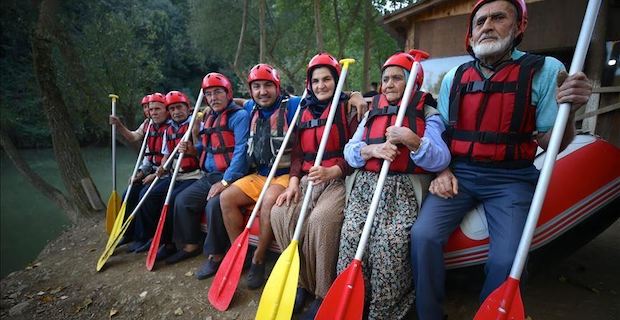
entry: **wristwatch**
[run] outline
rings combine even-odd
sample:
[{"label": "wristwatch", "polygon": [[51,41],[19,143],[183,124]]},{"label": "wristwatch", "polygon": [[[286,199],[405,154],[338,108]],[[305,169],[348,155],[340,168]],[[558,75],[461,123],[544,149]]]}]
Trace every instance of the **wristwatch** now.
[{"label": "wristwatch", "polygon": [[226,180],[222,179],[221,182],[221,183],[224,187],[228,187],[229,185],[229,184]]}]

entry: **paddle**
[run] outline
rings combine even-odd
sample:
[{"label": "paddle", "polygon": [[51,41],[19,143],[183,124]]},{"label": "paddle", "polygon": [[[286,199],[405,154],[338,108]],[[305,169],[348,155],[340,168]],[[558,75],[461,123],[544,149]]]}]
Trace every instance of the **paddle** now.
[{"label": "paddle", "polygon": [[[124,222],[117,219],[120,223],[119,224],[118,230],[112,233],[109,238],[105,248],[97,263],[96,271],[100,271],[114,251],[117,246],[130,225],[135,215],[141,207],[144,202],[148,197],[151,191],[160,178],[156,176],[143,196],[137,205],[132,212]],[[171,153],[169,159],[163,164],[164,170],[171,164],[174,157],[178,150],[178,144]],[[185,133],[185,136],[191,134],[189,131]],[[116,227],[116,221],[115,224]]]},{"label": "paddle", "polygon": [[[152,120],[149,120],[145,133],[138,157],[137,158],[127,189],[123,198],[122,204],[116,216],[113,226],[111,230],[110,235],[117,234],[124,220],[126,209],[126,202],[132,189],[133,185],[133,181],[143,158],[146,147],[147,140],[148,136],[147,132],[148,132],[152,124]],[[110,246],[110,241],[113,237],[109,237],[108,244],[107,242],[106,247]]]},{"label": "paddle", "polygon": [[[163,208],[161,212],[156,231],[147,255],[146,262],[146,266],[147,270],[151,271],[154,265],[159,247],[161,236],[167,215],[169,204],[177,175],[179,171],[184,154],[182,151],[178,157],[178,161],[176,162],[174,171],[168,189]],[[193,128],[198,110],[203,100],[204,93],[201,87],[192,115],[191,115],[188,127],[186,132],[191,133]],[[187,142],[189,139],[190,135],[186,134],[183,137],[180,143]]]},{"label": "paddle", "polygon": [[[112,142],[111,146],[112,152],[112,191],[108,200],[106,211],[106,232],[110,235],[117,216],[117,213],[120,209],[120,204],[119,197],[116,190],[116,125],[112,123],[111,128],[111,138]],[[112,111],[112,116],[116,116],[116,101],[119,97],[114,94],[108,94],[111,99]]]},{"label": "paddle", "polygon": [[[298,243],[312,193],[313,183],[310,181],[307,186],[294,234],[291,243],[281,255],[276,263],[272,272],[266,284],[258,306],[256,319],[290,319],[292,315],[296,290],[298,282],[299,272],[299,262]],[[331,103],[330,110],[324,129],[318,151],[315,159],[314,166],[320,166],[330,132],[337,109],[340,97],[348,71],[349,64],[354,63],[355,59],[343,59],[339,62],[343,64],[342,71]]]},{"label": "paddle", "polygon": [[[369,238],[374,218],[381,196],[383,187],[390,167],[391,161],[384,159],[366,220],[357,249],[354,260],[351,263],[336,279],[327,293],[319,309],[315,319],[362,319],[365,296],[364,298],[365,287],[363,278],[361,261]],[[414,90],[415,80],[420,68],[419,64],[421,60],[428,58],[429,55],[425,52],[418,50],[410,50],[410,54],[414,57],[414,62],[406,86],[394,126],[401,126],[411,97]]]},{"label": "paddle", "polygon": [[[524,319],[525,315],[519,287],[520,279],[527,257],[536,226],[551,177],[571,108],[570,103],[564,103],[560,105],[540,174],[521,239],[515,257],[509,277],[503,284],[491,293],[483,303],[475,316],[474,320],[501,319]],[[589,0],[569,72],[572,75],[582,70],[592,33],[600,6],[600,0]]]},{"label": "paddle", "polygon": [[[244,230],[234,241],[222,261],[215,276],[208,293],[208,300],[217,310],[224,311],[228,308],[238,285],[240,276],[247,252],[249,237],[249,232],[271,182],[278,169],[278,165],[283,155],[300,113],[301,108],[298,107],[289,126],[281,146],[255,205]],[[301,97],[302,102],[308,93],[306,89]]]}]

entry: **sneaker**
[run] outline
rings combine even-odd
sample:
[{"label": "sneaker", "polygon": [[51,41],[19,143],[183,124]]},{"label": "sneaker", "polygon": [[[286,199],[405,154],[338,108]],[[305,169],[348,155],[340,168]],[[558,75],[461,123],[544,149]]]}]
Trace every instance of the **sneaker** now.
[{"label": "sneaker", "polygon": [[296,314],[302,311],[305,304],[305,302],[308,296],[308,292],[303,288],[302,287],[298,287],[296,293],[294,305],[293,310],[293,314]]},{"label": "sneaker", "polygon": [[202,250],[198,249],[195,250],[191,252],[188,252],[182,249],[177,251],[173,254],[166,258],[166,264],[174,264],[181,261],[194,257],[201,254]]},{"label": "sneaker", "polygon": [[214,261],[213,257],[209,257],[206,262],[202,265],[196,273],[196,277],[199,281],[200,280],[206,279],[215,275],[222,261],[222,260],[218,261]]},{"label": "sneaker", "polygon": [[250,270],[247,276],[247,284],[248,288],[253,289],[257,289],[261,287],[264,283],[265,281],[265,263],[260,264],[256,264],[252,263],[250,269]]},{"label": "sneaker", "polygon": [[132,243],[133,251],[133,252],[138,253],[140,253],[145,252],[149,250],[152,242],[152,239],[150,239],[146,241],[134,241],[133,245]]},{"label": "sneaker", "polygon": [[167,246],[168,245],[163,245],[158,249],[157,253],[155,262],[156,261],[160,261],[166,259],[171,256],[178,252],[177,251],[176,248]]},{"label": "sneaker", "polygon": [[322,303],[323,299],[319,298],[315,298],[308,308],[299,318],[299,320],[314,320]]},{"label": "sneaker", "polygon": [[122,237],[117,246],[118,247],[122,246],[131,242],[133,242],[133,237],[126,235]]}]

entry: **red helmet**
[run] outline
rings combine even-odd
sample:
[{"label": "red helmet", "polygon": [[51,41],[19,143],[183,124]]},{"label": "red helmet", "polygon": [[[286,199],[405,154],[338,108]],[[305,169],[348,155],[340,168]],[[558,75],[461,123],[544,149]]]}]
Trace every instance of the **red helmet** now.
[{"label": "red helmet", "polygon": [[253,67],[248,75],[247,81],[249,86],[254,81],[261,80],[272,81],[276,85],[276,89],[278,94],[280,93],[280,78],[278,73],[276,69],[271,66],[267,64],[258,64]]},{"label": "red helmet", "polygon": [[147,95],[143,97],[140,104],[142,105],[147,104],[150,102],[150,95]]},{"label": "red helmet", "polygon": [[179,91],[171,91],[166,94],[165,99],[165,104],[166,108],[171,105],[177,103],[185,103],[189,108],[189,100],[185,94]]},{"label": "red helmet", "polygon": [[310,61],[307,67],[307,75],[306,82],[308,90],[311,90],[311,79],[313,70],[321,66],[327,67],[331,69],[335,72],[338,77],[341,73],[341,67],[338,61],[331,55],[329,53],[321,52],[314,56]]},{"label": "red helmet", "polygon": [[165,96],[161,93],[157,92],[150,95],[148,96],[150,97],[149,102],[159,102],[165,105],[166,105],[166,96]]},{"label": "red helmet", "polygon": [[208,88],[215,87],[222,87],[226,90],[228,101],[233,99],[232,85],[229,79],[225,76],[219,73],[212,72],[208,74],[203,78],[202,85],[203,90]]},{"label": "red helmet", "polygon": [[[519,34],[517,34],[515,38],[513,43],[513,47],[517,46],[522,40],[527,24],[528,18],[526,5],[525,0],[504,0],[513,4],[517,11],[518,30]],[[486,4],[498,0],[478,0],[474,6],[470,14],[468,22],[468,31],[465,40],[466,49],[473,57],[473,50],[470,45],[469,39],[471,38],[472,34],[472,28],[473,26],[472,21],[476,13],[482,6]]]},{"label": "red helmet", "polygon": [[[402,68],[410,72],[413,66],[414,61],[414,57],[412,56],[413,50],[410,50],[409,53],[402,52],[398,52],[389,57],[385,62],[382,67],[381,71],[383,72],[387,67],[392,66],[397,66]],[[419,64],[418,73],[417,72],[415,83],[419,89],[421,87],[424,79],[424,72],[421,64]]]}]

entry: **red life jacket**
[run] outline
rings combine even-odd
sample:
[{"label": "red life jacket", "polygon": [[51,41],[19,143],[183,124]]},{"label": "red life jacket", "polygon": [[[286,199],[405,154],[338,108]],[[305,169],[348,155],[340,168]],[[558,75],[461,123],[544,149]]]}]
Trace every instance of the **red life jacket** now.
[{"label": "red life jacket", "polygon": [[[315,118],[307,106],[303,106],[300,123],[298,127],[300,139],[301,148],[304,154],[304,158],[302,168],[303,172],[308,172],[313,165],[316,158],[327,120],[332,105],[325,108],[319,118]],[[337,108],[322,159],[321,166],[326,167],[330,167],[337,164],[338,159],[344,159],[343,150],[350,136],[347,124],[346,108],[342,102],[337,107]]]},{"label": "red life jacket", "polygon": [[[393,125],[396,121],[399,106],[389,105],[384,94],[374,96],[365,126],[363,138],[367,145],[384,143],[386,141],[385,134],[387,128]],[[410,129],[419,136],[423,138],[425,128],[424,105],[436,107],[436,102],[431,94],[420,91],[416,91],[408,108],[402,126]],[[401,144],[397,146],[400,153],[391,163],[389,169],[389,173],[422,173],[426,172],[421,168],[417,167],[410,157],[410,150],[405,146]],[[370,171],[379,172],[384,159],[372,158],[367,160],[364,169]]]},{"label": "red life jacket", "polygon": [[[269,119],[265,119],[259,116],[258,104],[252,110],[247,152],[251,164],[268,166],[272,165],[283,141],[289,125],[287,117],[288,111],[288,97],[281,101],[278,109],[272,113]],[[286,151],[283,155],[278,164],[279,169],[290,167],[290,152],[294,143],[293,139],[289,139]]]},{"label": "red life jacket", "polygon": [[201,132],[202,138],[203,151],[200,158],[200,164],[204,165],[207,153],[212,153],[216,167],[219,172],[224,172],[230,164],[232,159],[235,145],[235,140],[234,131],[228,125],[229,118],[234,112],[243,109],[235,104],[234,107],[227,108],[221,113],[210,112],[204,120],[204,128]]},{"label": "red life jacket", "polygon": [[158,125],[154,123],[151,125],[147,134],[147,140],[148,152],[145,153],[146,159],[156,166],[160,166],[163,158],[162,150],[163,144],[163,137],[169,125],[167,122]]},{"label": "red life jacket", "polygon": [[519,59],[505,63],[489,79],[485,79],[473,61],[462,65],[456,71],[451,90],[450,96],[448,137],[450,141],[449,146],[454,159],[458,161],[466,161],[485,166],[512,168],[528,167],[532,164],[536,153],[537,145],[532,136],[536,126],[536,107],[531,102],[531,92],[533,75],[544,65],[544,57],[530,54],[526,54]]},{"label": "red life jacket", "polygon": [[[166,131],[167,148],[170,153],[176,146],[176,145],[180,143],[189,126],[189,122],[183,124],[177,129],[174,125],[170,125]],[[190,172],[199,169],[198,158],[194,155],[184,154],[181,163],[181,172]],[[178,159],[178,152],[174,157]],[[191,142],[191,136],[189,140]]]}]

